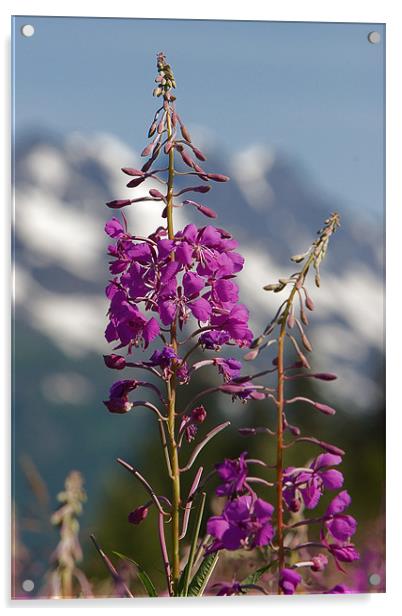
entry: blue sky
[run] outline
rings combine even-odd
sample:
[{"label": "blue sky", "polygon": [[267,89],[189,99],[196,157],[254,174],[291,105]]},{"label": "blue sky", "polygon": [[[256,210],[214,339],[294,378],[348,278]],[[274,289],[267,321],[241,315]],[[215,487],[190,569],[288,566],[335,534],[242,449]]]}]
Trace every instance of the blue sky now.
[{"label": "blue sky", "polygon": [[[377,24],[354,24],[185,20],[62,18],[34,16],[14,18],[15,90],[15,125],[17,138],[30,129],[48,129],[63,135],[75,130],[90,135],[93,131],[112,132],[137,150],[141,148],[156,104],[151,95],[155,73],[155,52],[164,50],[177,79],[178,109],[188,125],[205,125],[215,134],[227,156],[255,143],[273,146],[296,161],[321,190],[359,212],[374,214],[379,222],[383,215],[384,99],[384,66],[385,26]],[[36,31],[32,39],[20,36],[20,26],[26,23],[33,24]],[[368,42],[367,35],[372,29],[380,32],[383,40],[377,46]]]}]

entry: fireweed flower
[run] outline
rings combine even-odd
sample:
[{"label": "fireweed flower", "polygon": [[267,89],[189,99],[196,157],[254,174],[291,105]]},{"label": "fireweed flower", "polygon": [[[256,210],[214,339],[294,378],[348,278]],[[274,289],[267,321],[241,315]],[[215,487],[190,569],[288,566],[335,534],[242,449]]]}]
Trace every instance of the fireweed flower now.
[{"label": "fireweed flower", "polygon": [[128,399],[128,393],[134,390],[138,386],[138,382],[134,380],[121,380],[114,383],[111,387],[109,393],[109,400],[103,402],[110,412],[122,414],[130,411],[133,405]]},{"label": "fireweed flower", "polygon": [[322,534],[326,531],[337,541],[343,543],[349,541],[356,531],[357,525],[356,519],[349,515],[343,513],[347,507],[351,504],[351,498],[347,491],[342,491],[333,499],[328,507],[324,516],[324,527],[322,530]]},{"label": "fireweed flower", "polygon": [[198,426],[205,421],[207,417],[207,413],[203,405],[200,405],[192,410],[190,414],[183,417],[179,430],[179,436],[184,435],[186,439],[189,443],[194,439],[198,431]]},{"label": "fireweed flower", "polygon": [[274,531],[271,521],[274,508],[271,504],[259,498],[255,498],[250,495],[242,495],[228,502],[220,516],[214,516],[209,519],[207,525],[207,531],[215,540],[206,552],[211,553],[221,549],[236,550],[240,548],[249,549],[268,545],[274,536]]},{"label": "fireweed flower", "polygon": [[[116,276],[107,287],[107,295],[111,301],[109,312],[110,321],[105,335],[109,342],[119,340],[118,348],[137,346],[141,341],[145,347],[161,333],[157,317],[163,326],[169,326],[177,319],[181,329],[192,315],[204,329],[212,329],[200,336],[200,343],[209,348],[215,348],[230,341],[242,346],[248,345],[253,337],[248,325],[248,310],[238,302],[238,288],[231,278],[243,268],[243,259],[232,250],[237,244],[227,232],[209,226],[198,229],[195,225],[188,225],[172,239],[159,239],[156,243],[150,235],[146,242],[127,239],[127,235],[116,219],[112,219],[107,225],[108,233],[117,238],[115,245],[108,248],[111,257],[110,270]],[[218,365],[226,378],[238,373],[236,360],[228,360],[227,364]],[[147,319],[138,306],[142,304],[157,316]]]},{"label": "fireweed flower", "polygon": [[219,496],[230,496],[243,491],[248,473],[247,465],[244,458],[247,456],[247,452],[243,452],[237,459],[226,459],[221,463],[214,465],[219,478],[223,483],[216,488],[216,494]]},{"label": "fireweed flower", "polygon": [[342,457],[327,453],[320,455],[313,461],[308,469],[298,469],[293,467],[289,467],[284,470],[283,483],[283,496],[288,508],[292,511],[298,511],[300,507],[300,496],[308,509],[314,509],[317,505],[325,489],[335,489],[340,488],[343,484],[343,476],[341,472],[335,469],[328,468],[331,466],[338,465],[342,462]]},{"label": "fireweed flower", "polygon": [[246,594],[246,593],[242,588],[241,584],[237,582],[232,582],[231,584],[222,582],[224,583],[217,583],[212,587],[219,591],[216,594],[216,596],[228,596]]},{"label": "fireweed flower", "polygon": [[302,577],[294,569],[285,568],[280,571],[279,584],[284,594],[289,595],[294,594],[297,588],[297,585],[302,581]]}]

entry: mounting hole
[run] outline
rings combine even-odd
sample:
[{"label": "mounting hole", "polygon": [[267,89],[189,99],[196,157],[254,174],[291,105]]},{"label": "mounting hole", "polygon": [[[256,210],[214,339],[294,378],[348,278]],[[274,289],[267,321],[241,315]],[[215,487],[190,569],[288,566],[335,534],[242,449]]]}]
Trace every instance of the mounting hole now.
[{"label": "mounting hole", "polygon": [[34,583],[32,580],[28,579],[27,579],[23,581],[22,586],[23,590],[26,592],[32,592],[34,588]]},{"label": "mounting hole", "polygon": [[380,585],[381,579],[380,575],[376,574],[372,574],[369,578],[369,583],[374,586]]},{"label": "mounting hole", "polygon": [[373,44],[377,44],[380,43],[381,39],[381,36],[379,32],[377,31],[373,31],[369,33],[367,37],[369,42]]},{"label": "mounting hole", "polygon": [[26,24],[21,27],[21,33],[23,36],[28,38],[33,36],[35,32],[35,29],[33,25],[29,24]]}]

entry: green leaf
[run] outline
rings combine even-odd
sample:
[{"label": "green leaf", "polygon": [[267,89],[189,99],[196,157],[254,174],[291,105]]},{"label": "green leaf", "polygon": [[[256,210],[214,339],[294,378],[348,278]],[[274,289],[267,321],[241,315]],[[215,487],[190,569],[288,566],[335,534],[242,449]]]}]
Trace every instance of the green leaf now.
[{"label": "green leaf", "polygon": [[267,565],[265,565],[257,569],[240,582],[241,585],[248,584],[256,584],[265,572],[269,570],[274,563],[273,564],[272,562]]},{"label": "green leaf", "polygon": [[188,596],[202,596],[208,582],[217,563],[219,556],[219,552],[215,552],[215,553],[208,556],[202,561],[200,566],[191,581],[188,591]]},{"label": "green leaf", "polygon": [[147,573],[141,565],[134,560],[127,556],[119,552],[113,551],[115,555],[122,559],[130,562],[136,566],[139,578],[143,586],[149,597],[156,597],[158,596],[154,585],[152,581]]},{"label": "green leaf", "polygon": [[191,543],[188,560],[185,568],[179,580],[178,589],[179,594],[183,596],[188,596],[188,592],[190,580],[191,571],[193,567],[194,559],[199,535],[206,499],[206,492],[201,493],[199,508],[193,529],[193,533]]}]

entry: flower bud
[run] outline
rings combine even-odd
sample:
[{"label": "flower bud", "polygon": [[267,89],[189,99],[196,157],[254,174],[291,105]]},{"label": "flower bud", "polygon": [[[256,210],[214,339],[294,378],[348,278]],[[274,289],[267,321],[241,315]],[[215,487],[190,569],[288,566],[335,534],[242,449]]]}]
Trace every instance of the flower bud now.
[{"label": "flower bud", "polygon": [[335,409],[325,404],[314,402],[313,404],[316,409],[328,415],[333,415],[336,413]]},{"label": "flower bud", "polygon": [[190,167],[193,168],[194,166],[194,162],[190,155],[185,151],[184,150],[180,152],[182,158],[185,163],[186,164]]},{"label": "flower bud", "polygon": [[142,157],[149,156],[152,152],[154,144],[152,142],[145,147],[141,153],[141,155]]},{"label": "flower bud", "polygon": [[197,423],[203,423],[207,417],[207,413],[203,405],[200,405],[192,410],[191,415],[192,420],[196,422]]},{"label": "flower bud", "polygon": [[316,572],[321,571],[323,571],[328,563],[328,558],[323,554],[319,554],[311,558],[313,565],[311,566],[311,570]]},{"label": "flower bud", "polygon": [[138,525],[139,524],[144,520],[145,520],[147,516],[149,511],[148,507],[147,507],[143,505],[137,508],[128,514],[128,522],[132,524]]},{"label": "flower bud", "polygon": [[244,357],[244,360],[249,361],[253,361],[258,356],[259,352],[259,348],[257,347],[248,352]]},{"label": "flower bud", "polygon": [[155,189],[151,189],[150,188],[149,193],[152,197],[164,200],[165,198],[164,196],[159,190]]},{"label": "flower bud", "polygon": [[312,352],[312,346],[307,337],[303,332],[301,335],[301,339],[304,347],[307,351]]},{"label": "flower bud", "polygon": [[329,381],[335,380],[338,378],[336,374],[332,373],[314,373],[309,375],[310,377],[315,378],[320,380]]},{"label": "flower bud", "polygon": [[112,354],[108,355],[103,355],[105,364],[108,368],[120,370],[124,369],[126,366],[126,362],[124,357],[116,354]]},{"label": "flower bud", "polygon": [[217,217],[217,215],[215,211],[210,208],[207,207],[202,205],[199,205],[197,208],[200,212],[209,218],[216,219]]},{"label": "flower bud", "polygon": [[127,183],[127,187],[129,188],[133,188],[138,186],[147,179],[147,176],[144,174],[143,176],[139,177],[136,178]]},{"label": "flower bud", "polygon": [[181,133],[182,135],[185,140],[191,143],[191,137],[189,132],[185,126],[182,123],[180,127]]},{"label": "flower bud", "polygon": [[315,310],[314,309],[314,303],[310,296],[308,295],[306,289],[305,291],[306,297],[305,304],[307,308],[311,311]]},{"label": "flower bud", "polygon": [[148,134],[148,138],[152,137],[156,130],[156,126],[157,126],[156,122],[153,122],[149,129]]},{"label": "flower bud", "polygon": [[110,208],[114,209],[118,209],[131,204],[133,202],[132,201],[128,199],[123,199],[125,200],[114,200],[106,203],[106,205]]},{"label": "flower bud", "polygon": [[211,188],[211,186],[209,185],[202,185],[198,186],[192,187],[192,189],[194,192],[205,193],[209,192]]},{"label": "flower bud", "polygon": [[293,312],[291,312],[288,317],[287,322],[287,324],[289,328],[293,328],[295,324],[295,318]]},{"label": "flower bud", "polygon": [[192,148],[195,155],[198,159],[202,161],[206,161],[207,160],[205,156],[198,148],[194,147]]},{"label": "flower bud", "polygon": [[141,170],[140,170],[133,168],[121,168],[122,172],[130,176],[143,176],[144,174],[145,173]]},{"label": "flower bud", "polygon": [[205,174],[208,179],[219,182],[225,182],[229,180],[230,179],[229,177],[222,174],[210,173],[206,173],[208,174]]}]

